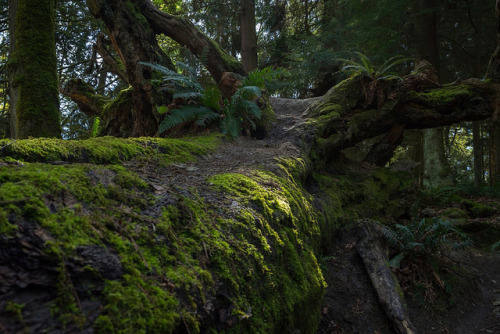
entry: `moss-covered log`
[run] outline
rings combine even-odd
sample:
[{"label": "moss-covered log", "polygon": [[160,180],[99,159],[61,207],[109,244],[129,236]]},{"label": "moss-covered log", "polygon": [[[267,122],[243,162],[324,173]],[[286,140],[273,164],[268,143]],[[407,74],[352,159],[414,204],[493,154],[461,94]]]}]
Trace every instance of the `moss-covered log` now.
[{"label": "moss-covered log", "polygon": [[0,140],[0,260],[3,274],[0,278],[0,321],[9,333],[28,329],[36,332],[51,331],[71,332],[92,330],[101,333],[166,333],[223,331],[229,333],[314,333],[319,322],[321,302],[325,286],[317,257],[321,248],[328,248],[336,229],[341,225],[367,216],[380,218],[405,214],[403,200],[396,192],[410,185],[400,174],[382,169],[363,175],[312,175],[323,195],[315,198],[304,189],[305,176],[312,174],[309,165],[302,159],[280,159],[271,171],[250,169],[243,173],[214,173],[208,178],[202,176],[196,189],[188,184],[166,185],[168,175],[180,166],[214,150],[220,142],[218,134],[181,140],[154,138],[119,139],[107,137],[78,141],[65,141],[52,139]]},{"label": "moss-covered log", "polygon": [[310,106],[305,115],[306,119],[305,126],[306,131],[314,133],[314,138],[310,143],[312,156],[319,163],[336,159],[341,151],[367,139],[386,134],[387,136],[376,149],[380,157],[385,157],[372,162],[383,165],[392,156],[392,152],[399,143],[403,129],[419,129],[436,127],[466,121],[485,119],[493,115],[495,97],[498,89],[496,85],[478,80],[470,80],[457,84],[420,89],[415,89],[414,77],[407,77],[404,82],[397,79],[385,80],[356,75],[338,84],[319,100]]}]

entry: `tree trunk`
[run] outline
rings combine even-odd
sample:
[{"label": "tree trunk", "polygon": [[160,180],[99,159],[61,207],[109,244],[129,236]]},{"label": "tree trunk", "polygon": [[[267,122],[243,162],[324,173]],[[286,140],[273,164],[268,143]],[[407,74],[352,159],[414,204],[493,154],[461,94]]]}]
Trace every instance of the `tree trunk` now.
[{"label": "tree trunk", "polygon": [[155,135],[158,129],[158,122],[152,104],[152,86],[150,80],[152,76],[152,70],[138,62],[157,63],[172,69],[173,65],[170,59],[161,49],[156,40],[156,35],[141,12],[140,3],[121,0],[87,0],[88,6],[94,16],[103,20],[108,30],[108,34],[114,47],[126,69],[127,78],[133,90],[133,124],[130,136],[150,136]]},{"label": "tree trunk", "polygon": [[[496,98],[494,105],[495,110],[493,115],[491,124],[490,143],[490,183],[496,183],[500,182],[500,92]],[[486,78],[491,80],[495,83],[500,83],[500,0],[496,0],[497,33],[497,46],[490,60],[487,71]]]},{"label": "tree trunk", "polygon": [[[16,112],[19,95],[19,87],[15,79],[18,75],[18,68],[13,66],[8,65],[8,75],[9,87],[8,91],[9,97],[10,128],[11,138],[18,138],[17,129],[17,116]],[[16,47],[16,40],[15,35],[18,0],[9,0],[9,59],[12,60]]]},{"label": "tree trunk", "polygon": [[11,15],[10,22],[14,38],[9,61],[10,94],[14,105],[11,109],[11,117],[13,124],[11,134],[17,138],[38,137],[61,137],[61,129],[59,109],[57,69],[57,64],[55,46],[55,22],[56,0],[20,0],[9,2],[16,15]]},{"label": "tree trunk", "polygon": [[[391,138],[400,138],[399,129],[420,129],[438,127],[468,120],[479,120],[491,117],[495,98],[497,93],[497,87],[479,80],[468,80],[458,84],[420,91],[411,88],[418,85],[415,80],[426,81],[416,74],[405,78],[403,85],[396,80],[378,80],[358,75],[342,82],[333,88],[324,96],[312,104],[304,114],[307,120],[301,128],[301,138],[310,138],[306,143],[314,162],[325,168],[332,162],[337,160],[341,151],[369,138],[388,133]],[[385,145],[387,152],[378,152],[390,157],[396,145]],[[362,94],[369,88],[378,90],[372,94]],[[372,100],[371,95],[378,96],[378,100]]]},{"label": "tree trunk", "polygon": [[474,183],[476,188],[480,187],[483,183],[483,151],[481,131],[481,122],[476,120],[473,124],[473,144],[474,166]]},{"label": "tree trunk", "polygon": [[[448,162],[445,153],[443,129],[436,128],[423,130],[423,185],[427,187],[432,187],[451,184],[452,180],[449,171]],[[417,53],[417,58],[429,61],[435,70],[439,78],[440,68],[437,28],[436,10],[437,4],[436,0],[418,0],[417,25],[416,23],[418,40]]]},{"label": "tree trunk", "polygon": [[427,188],[445,186],[449,186],[453,183],[446,159],[445,153],[443,128],[437,128],[433,129],[427,129],[423,131],[423,172],[424,170],[423,179],[423,186]]},{"label": "tree trunk", "polygon": [[240,26],[241,38],[241,58],[243,67],[245,71],[249,72],[257,68],[257,39],[256,34],[255,11],[255,0],[241,0],[241,17],[240,15],[241,22]]}]

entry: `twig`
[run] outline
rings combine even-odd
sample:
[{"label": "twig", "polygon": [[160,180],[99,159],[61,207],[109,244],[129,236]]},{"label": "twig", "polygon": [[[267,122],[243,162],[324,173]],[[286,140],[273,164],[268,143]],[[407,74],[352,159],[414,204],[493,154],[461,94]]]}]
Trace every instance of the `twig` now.
[{"label": "twig", "polygon": [[8,146],[11,145],[17,141],[15,140],[13,140],[13,141],[7,144],[0,148],[0,150],[2,150]]}]

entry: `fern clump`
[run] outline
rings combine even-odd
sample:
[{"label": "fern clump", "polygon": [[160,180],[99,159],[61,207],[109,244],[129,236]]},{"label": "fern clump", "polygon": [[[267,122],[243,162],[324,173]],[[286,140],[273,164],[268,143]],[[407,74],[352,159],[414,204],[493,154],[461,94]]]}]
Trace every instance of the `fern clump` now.
[{"label": "fern clump", "polygon": [[262,117],[262,113],[256,101],[261,97],[261,91],[273,82],[286,74],[284,69],[275,70],[270,67],[250,72],[248,76],[242,80],[239,88],[231,98],[222,100],[220,89],[215,86],[204,88],[195,80],[196,74],[188,66],[181,64],[184,73],[188,73],[188,76],[178,73],[158,64],[140,63],[153,69],[163,75],[160,84],[160,90],[166,91],[172,95],[172,100],[183,102],[179,104],[173,103],[168,106],[161,106],[157,108],[158,112],[165,115],[159,127],[160,134],[173,128],[189,124],[205,127],[213,123],[218,122],[222,133],[235,139],[243,130],[256,130],[259,121]]},{"label": "fern clump", "polygon": [[357,60],[346,59],[344,58],[340,58],[334,59],[344,64],[340,72],[345,72],[349,74],[358,74],[358,73],[366,75],[374,79],[394,79],[403,80],[402,77],[393,72],[389,72],[390,69],[404,62],[414,60],[411,58],[407,58],[400,56],[396,56],[389,59],[379,66],[376,66],[367,56],[362,53],[358,52],[354,52],[355,57],[356,56]]},{"label": "fern clump", "polygon": [[450,246],[454,249],[458,249],[468,247],[472,245],[471,239],[464,233],[458,230],[451,221],[434,218],[426,218],[419,221],[416,220],[407,225],[396,224],[394,230],[383,225],[382,233],[392,247],[397,249],[399,253],[389,261],[391,267],[399,268],[401,260],[406,257],[412,258],[423,257],[434,254],[439,247]]}]

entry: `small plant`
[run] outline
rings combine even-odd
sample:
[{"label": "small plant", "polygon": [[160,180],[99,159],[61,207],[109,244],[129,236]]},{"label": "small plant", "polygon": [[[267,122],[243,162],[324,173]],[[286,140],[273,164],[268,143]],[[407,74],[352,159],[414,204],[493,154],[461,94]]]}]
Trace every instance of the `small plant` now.
[{"label": "small plant", "polygon": [[408,225],[395,224],[395,231],[385,226],[381,230],[390,245],[398,249],[399,253],[389,261],[389,265],[394,268],[399,268],[401,261],[407,257],[415,259],[433,254],[440,246],[450,246],[455,249],[465,248],[472,245],[472,240],[464,233],[458,230],[450,221],[437,218],[434,217],[415,221]]},{"label": "small plant", "polygon": [[256,126],[255,120],[261,119],[261,111],[255,102],[261,94],[260,88],[255,86],[243,86],[236,91],[236,93],[232,96],[230,102],[226,99],[224,104],[223,113],[224,116],[220,125],[222,133],[228,135],[233,139],[239,136],[242,129],[250,127],[255,130]]},{"label": "small plant", "polygon": [[93,138],[97,137],[98,133],[99,133],[99,129],[100,119],[99,117],[95,117],[92,125],[91,132],[91,137]]},{"label": "small plant", "polygon": [[349,59],[337,58],[336,60],[341,62],[344,66],[342,67],[341,72],[346,72],[350,74],[355,74],[359,73],[364,74],[373,78],[374,79],[393,79],[404,80],[396,74],[388,71],[393,67],[407,61],[414,60],[411,58],[406,58],[402,56],[397,56],[393,57],[386,61],[380,66],[376,66],[367,56],[359,52],[354,52],[354,54],[358,60],[357,61]]}]

